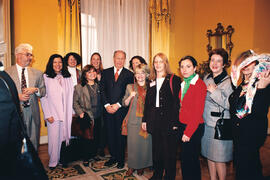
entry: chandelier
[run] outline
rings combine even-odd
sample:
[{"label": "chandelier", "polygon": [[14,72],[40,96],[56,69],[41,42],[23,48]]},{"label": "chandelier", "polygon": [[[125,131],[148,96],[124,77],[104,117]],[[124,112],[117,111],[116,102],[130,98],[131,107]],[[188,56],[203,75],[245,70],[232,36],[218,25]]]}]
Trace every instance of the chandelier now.
[{"label": "chandelier", "polygon": [[157,24],[158,28],[160,23],[160,22],[164,20],[165,22],[169,22],[169,24],[171,24],[171,20],[170,5],[170,0],[149,0],[149,8],[150,16],[151,20],[155,20]]}]

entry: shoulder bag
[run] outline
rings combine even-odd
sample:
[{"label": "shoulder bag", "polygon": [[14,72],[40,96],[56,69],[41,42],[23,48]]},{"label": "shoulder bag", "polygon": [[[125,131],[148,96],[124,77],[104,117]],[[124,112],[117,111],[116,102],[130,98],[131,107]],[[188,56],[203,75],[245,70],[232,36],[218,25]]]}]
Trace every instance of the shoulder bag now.
[{"label": "shoulder bag", "polygon": [[220,140],[232,140],[232,120],[230,119],[225,119],[224,117],[224,113],[225,109],[221,112],[220,119],[217,120],[215,127],[215,133],[214,138]]}]

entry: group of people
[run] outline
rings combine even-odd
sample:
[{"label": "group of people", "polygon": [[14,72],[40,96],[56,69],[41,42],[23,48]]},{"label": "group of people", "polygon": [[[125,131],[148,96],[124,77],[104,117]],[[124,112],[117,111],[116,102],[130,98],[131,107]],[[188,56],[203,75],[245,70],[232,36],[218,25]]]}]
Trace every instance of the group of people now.
[{"label": "group of people", "polygon": [[[126,53],[121,50],[115,51],[113,55],[114,66],[103,70],[101,55],[97,53],[92,54],[90,64],[83,67],[81,72],[77,67],[81,62],[81,57],[76,53],[68,53],[64,58],[58,54],[51,54],[44,73],[29,67],[33,57],[31,44],[21,44],[15,49],[16,59],[16,65],[6,69],[16,85],[28,134],[36,148],[38,147],[40,120],[39,116],[38,97],[40,100],[48,131],[49,168],[53,169],[61,163],[60,158],[61,148],[68,146],[71,138],[71,126],[73,117],[89,118],[93,128],[93,139],[81,138],[83,146],[82,151],[83,165],[88,166],[89,160],[99,154],[104,154],[104,134],[106,134],[108,147],[111,158],[103,165],[108,166],[115,165],[120,169],[124,167],[125,161],[125,136],[122,135],[124,128],[127,128],[127,158],[128,170],[126,174],[130,176],[136,170],[138,175],[142,175],[147,167],[153,167],[153,175],[150,180],[175,179],[176,173],[176,164],[178,144],[181,146],[180,159],[183,180],[192,180],[201,179],[201,171],[199,158],[200,154],[207,158],[211,180],[219,179],[226,180],[226,162],[234,160],[236,172],[236,179],[263,179],[259,150],[266,138],[268,123],[267,115],[269,106],[270,76],[270,54],[256,54],[251,50],[245,51],[236,59],[232,68],[232,77],[228,75],[226,69],[229,65],[228,54],[224,49],[214,49],[209,54],[209,64],[210,72],[202,80],[196,72],[197,62],[193,56],[186,56],[180,59],[179,64],[182,79],[171,72],[168,59],[165,54],[159,53],[154,56],[150,69],[142,56],[134,56],[129,63],[130,71],[124,67],[126,59]],[[232,118],[233,140],[219,140],[214,138],[216,122],[221,118],[221,114],[226,118]]]}]

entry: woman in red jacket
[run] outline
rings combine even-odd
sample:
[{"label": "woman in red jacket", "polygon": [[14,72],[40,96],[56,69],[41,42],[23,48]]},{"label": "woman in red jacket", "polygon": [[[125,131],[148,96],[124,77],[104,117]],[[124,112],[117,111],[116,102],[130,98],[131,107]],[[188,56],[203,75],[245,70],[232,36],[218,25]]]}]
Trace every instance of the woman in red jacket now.
[{"label": "woman in red jacket", "polygon": [[200,180],[201,178],[200,164],[199,160],[201,139],[204,132],[204,125],[203,114],[206,94],[207,92],[205,83],[199,78],[198,74],[195,73],[197,64],[197,61],[191,56],[184,56],[179,62],[179,67],[184,80],[181,84],[181,89],[179,93],[180,106],[179,119],[180,123],[181,153],[180,155],[181,159],[181,165],[183,180]]}]

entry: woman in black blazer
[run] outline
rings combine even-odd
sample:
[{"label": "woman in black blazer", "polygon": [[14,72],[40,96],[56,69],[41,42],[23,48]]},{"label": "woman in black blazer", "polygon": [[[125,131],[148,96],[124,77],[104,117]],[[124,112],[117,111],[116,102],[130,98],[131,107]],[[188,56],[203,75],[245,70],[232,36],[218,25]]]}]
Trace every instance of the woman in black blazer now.
[{"label": "woman in black blazer", "polygon": [[236,180],[260,180],[264,179],[262,173],[262,167],[260,159],[260,147],[264,144],[267,134],[268,121],[267,117],[270,99],[270,72],[269,68],[270,62],[270,56],[265,54],[257,55],[250,50],[248,50],[240,55],[235,62],[235,64],[232,69],[232,81],[236,86],[239,76],[233,76],[239,73],[242,77],[242,82],[229,97],[231,117],[233,121],[233,133],[234,155],[234,161],[236,172]]},{"label": "woman in black blazer", "polygon": [[152,135],[153,166],[154,170],[154,175],[149,179],[154,180],[158,180],[162,179],[163,175],[163,171],[165,170],[165,179],[175,179],[176,171],[176,159],[177,143],[177,139],[172,129],[178,122],[179,103],[177,97],[179,93],[180,87],[181,82],[179,77],[172,75],[166,55],[162,53],[159,53],[153,57],[153,64],[150,75],[150,81],[146,96],[145,103],[144,116],[143,118],[142,129],[145,130]]}]

